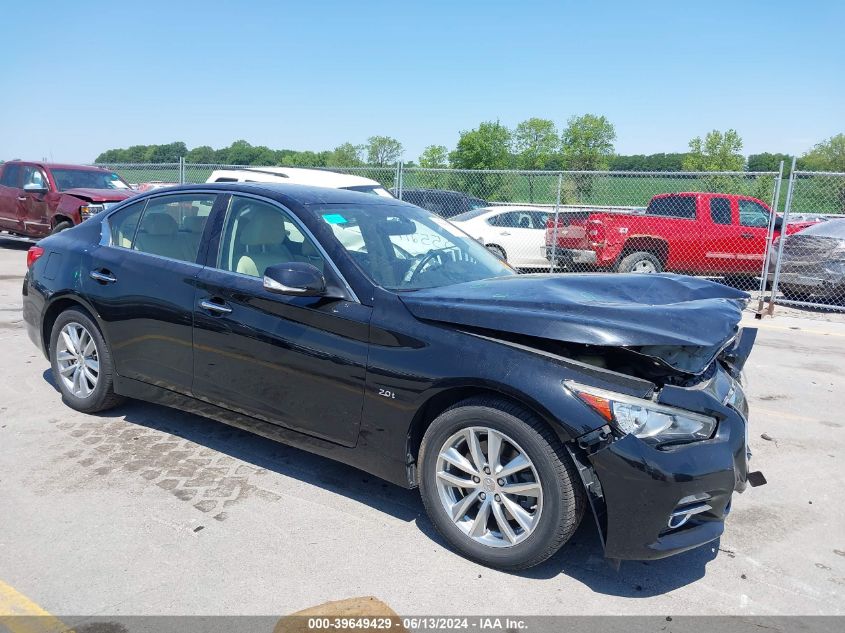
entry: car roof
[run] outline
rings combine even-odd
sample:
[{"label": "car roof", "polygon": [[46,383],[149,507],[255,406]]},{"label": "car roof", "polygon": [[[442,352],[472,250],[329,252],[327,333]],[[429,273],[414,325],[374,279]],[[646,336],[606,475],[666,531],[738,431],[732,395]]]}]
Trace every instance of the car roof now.
[{"label": "car roof", "polygon": [[232,176],[242,176],[253,175],[257,178],[261,177],[273,179],[272,182],[288,182],[306,185],[337,188],[355,186],[381,186],[376,180],[360,176],[317,169],[278,167],[246,167],[244,168],[215,170],[209,178]]},{"label": "car roof", "polygon": [[189,184],[155,190],[140,195],[165,195],[184,191],[213,190],[246,193],[263,196],[277,201],[288,206],[295,204],[304,206],[322,204],[357,204],[405,206],[413,206],[397,199],[344,189],[288,183],[242,182]]},{"label": "car roof", "polygon": [[40,161],[14,160],[10,161],[6,161],[4,165],[18,164],[29,165],[34,165],[51,169],[69,169],[89,171],[112,171],[104,167],[89,165],[68,164],[60,163],[52,163]]},{"label": "car roof", "polygon": [[529,211],[554,212],[554,210],[537,206],[525,205],[492,205],[478,209],[478,211],[490,212],[515,211]]}]

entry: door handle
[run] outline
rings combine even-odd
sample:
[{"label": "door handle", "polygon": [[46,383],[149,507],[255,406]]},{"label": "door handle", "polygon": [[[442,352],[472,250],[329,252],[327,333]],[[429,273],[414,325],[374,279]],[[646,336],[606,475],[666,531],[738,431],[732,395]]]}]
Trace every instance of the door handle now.
[{"label": "door handle", "polygon": [[95,270],[89,273],[90,278],[96,281],[103,283],[113,283],[118,280],[113,276],[107,272],[103,272]]},{"label": "door handle", "polygon": [[510,236],[510,233],[508,232],[501,232],[500,235],[503,236]]},{"label": "door handle", "polygon": [[27,199],[27,197],[23,196],[18,196],[17,199],[19,201],[26,201]]},{"label": "door handle", "polygon": [[741,236],[744,239],[753,239],[753,234],[749,233],[742,233]]},{"label": "door handle", "polygon": [[202,300],[199,304],[201,308],[202,308],[210,312],[214,312],[220,314],[228,314],[232,312],[232,308],[228,307],[227,305],[218,303],[208,300]]}]

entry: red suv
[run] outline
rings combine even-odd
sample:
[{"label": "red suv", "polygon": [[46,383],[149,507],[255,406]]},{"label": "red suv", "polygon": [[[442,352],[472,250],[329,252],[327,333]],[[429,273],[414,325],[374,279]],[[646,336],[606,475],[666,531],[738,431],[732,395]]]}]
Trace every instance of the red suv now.
[{"label": "red suv", "polygon": [[76,225],[89,217],[137,193],[113,171],[96,167],[17,161],[12,161],[0,165],[0,231],[7,231],[12,234],[30,238],[40,238]]}]

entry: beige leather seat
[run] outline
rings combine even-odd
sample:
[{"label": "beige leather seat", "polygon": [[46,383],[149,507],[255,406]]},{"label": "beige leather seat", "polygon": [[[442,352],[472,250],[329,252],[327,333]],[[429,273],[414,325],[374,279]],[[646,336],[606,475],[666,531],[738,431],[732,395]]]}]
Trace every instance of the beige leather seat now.
[{"label": "beige leather seat", "polygon": [[144,214],[141,223],[136,240],[135,249],[144,252],[185,261],[195,261],[195,252],[192,256],[190,248],[178,233],[178,226],[175,220],[167,213]]},{"label": "beige leather seat", "polygon": [[255,215],[249,219],[248,223],[239,231],[238,242],[243,247],[244,253],[238,260],[236,267],[237,272],[257,277],[262,277],[266,268],[270,266],[295,260],[291,252],[283,243],[287,235],[283,218],[278,212],[258,206],[255,211]]}]

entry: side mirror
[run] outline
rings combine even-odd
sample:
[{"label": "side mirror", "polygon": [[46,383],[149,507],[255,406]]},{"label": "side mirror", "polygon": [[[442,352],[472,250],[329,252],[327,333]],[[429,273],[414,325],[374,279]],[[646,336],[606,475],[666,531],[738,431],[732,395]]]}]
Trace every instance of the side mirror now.
[{"label": "side mirror", "polygon": [[323,296],[326,292],[326,281],[321,271],[311,264],[303,262],[288,262],[267,267],[264,272],[263,283],[264,289],[277,294],[300,296]]},{"label": "side mirror", "polygon": [[778,231],[782,230],[783,224],[783,219],[780,215],[775,218],[774,225],[774,230]]},{"label": "side mirror", "polygon": [[39,194],[44,194],[48,193],[48,189],[45,185],[36,183],[28,183],[23,186],[24,191],[28,193]]}]

